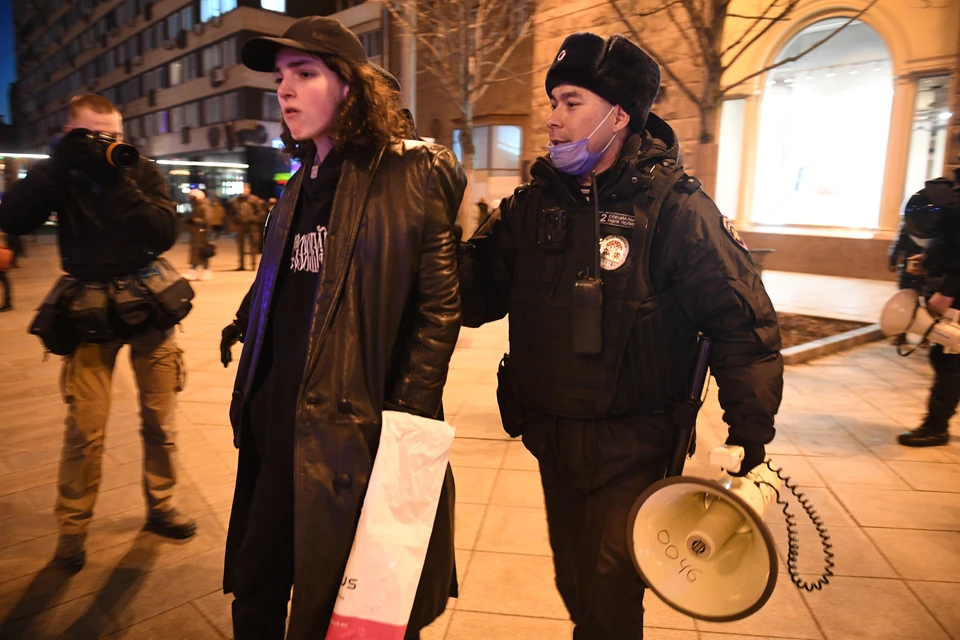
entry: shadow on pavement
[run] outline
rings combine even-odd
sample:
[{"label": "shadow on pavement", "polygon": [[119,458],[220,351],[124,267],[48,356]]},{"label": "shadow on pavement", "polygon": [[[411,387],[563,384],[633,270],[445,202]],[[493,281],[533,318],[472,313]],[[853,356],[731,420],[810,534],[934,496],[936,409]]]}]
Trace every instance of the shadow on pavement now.
[{"label": "shadow on pavement", "polygon": [[[0,625],[0,639],[4,640],[16,638],[33,639],[47,638],[89,640],[116,631],[114,614],[123,610],[139,593],[155,560],[158,548],[163,542],[153,535],[142,531],[134,541],[132,546],[113,570],[89,607],[66,629],[59,630],[50,627],[58,627],[48,615],[50,609],[61,606],[59,599],[75,576],[66,573],[49,564],[36,575],[10,614]],[[76,575],[83,576],[82,571]]]}]

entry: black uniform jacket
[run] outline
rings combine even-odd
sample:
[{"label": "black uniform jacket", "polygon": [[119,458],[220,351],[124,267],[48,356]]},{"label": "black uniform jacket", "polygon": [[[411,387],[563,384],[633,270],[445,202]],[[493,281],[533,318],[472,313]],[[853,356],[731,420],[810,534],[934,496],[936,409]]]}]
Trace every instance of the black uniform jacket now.
[{"label": "black uniform jacket", "polygon": [[[647,260],[649,278],[655,291],[671,290],[691,329],[712,338],[710,368],[719,385],[719,399],[731,434],[763,445],[774,439],[774,417],[781,401],[783,369],[780,335],[776,315],[745,245],[705,192],[697,189],[684,199],[682,189],[677,189],[665,199],[659,213],[656,231]],[[464,255],[474,262],[460,272],[465,326],[475,327],[513,312],[511,290],[515,285],[514,266],[524,252],[536,252],[535,234],[523,232],[537,221],[535,207],[529,207],[529,199],[536,198],[538,189],[551,194],[551,202],[567,200],[571,207],[586,205],[580,186],[572,177],[558,172],[546,157],[538,159],[532,170],[533,182],[502,202],[499,219],[484,228],[470,240]],[[679,148],[673,129],[652,113],[644,132],[628,138],[618,163],[598,178],[600,207],[613,209],[625,199],[647,198],[637,184],[645,169],[657,163],[672,167],[679,158]],[[627,348],[627,353],[647,353],[652,358],[672,353],[670,344],[641,349]],[[552,364],[544,358],[544,368]]]}]

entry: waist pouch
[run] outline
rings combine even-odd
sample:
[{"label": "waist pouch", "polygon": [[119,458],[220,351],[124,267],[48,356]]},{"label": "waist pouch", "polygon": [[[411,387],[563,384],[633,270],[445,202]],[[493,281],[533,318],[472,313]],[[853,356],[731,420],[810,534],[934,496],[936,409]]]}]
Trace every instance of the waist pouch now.
[{"label": "waist pouch", "polygon": [[163,258],[157,258],[148,266],[134,273],[115,280],[111,284],[111,297],[113,308],[121,322],[131,327],[146,325],[159,330],[165,330],[174,326],[187,316],[191,309],[194,292],[188,281]]},{"label": "waist pouch", "polygon": [[63,276],[55,284],[41,304],[30,326],[29,333],[38,336],[48,351],[57,355],[64,356],[72,354],[80,342],[80,338],[71,322],[69,317],[72,300],[81,285],[77,279],[70,276]]},{"label": "waist pouch", "polygon": [[91,282],[82,282],[78,288],[70,303],[68,318],[81,342],[99,343],[109,341],[115,337],[109,314],[110,287],[109,283]]}]

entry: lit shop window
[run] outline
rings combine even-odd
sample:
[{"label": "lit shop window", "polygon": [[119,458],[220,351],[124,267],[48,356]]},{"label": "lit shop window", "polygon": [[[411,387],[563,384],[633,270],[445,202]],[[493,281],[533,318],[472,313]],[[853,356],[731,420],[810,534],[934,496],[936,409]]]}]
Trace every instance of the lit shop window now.
[{"label": "lit shop window", "polygon": [[[893,96],[892,58],[883,39],[867,24],[857,21],[804,57],[770,71],[762,100],[754,200],[752,218],[754,222],[775,225],[797,224],[857,228],[876,228],[878,224]],[[778,59],[793,57],[839,29],[847,20],[833,18],[814,23],[795,36],[780,53]]]},{"label": "lit shop window", "polygon": [[[520,170],[520,159],[522,147],[522,130],[519,126],[505,125],[473,127],[473,141],[475,150],[473,168],[479,170],[487,170],[494,176],[513,176],[518,174]],[[462,160],[462,146],[460,137],[461,133],[459,129],[454,131],[454,137],[452,149],[458,158]]]}]

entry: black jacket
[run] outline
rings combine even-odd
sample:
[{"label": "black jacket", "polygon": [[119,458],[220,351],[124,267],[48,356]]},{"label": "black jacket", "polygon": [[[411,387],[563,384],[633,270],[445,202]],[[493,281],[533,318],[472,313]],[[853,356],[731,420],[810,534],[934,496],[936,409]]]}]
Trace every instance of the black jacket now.
[{"label": "black jacket", "polygon": [[59,243],[63,270],[69,274],[83,281],[105,281],[131,273],[145,266],[173,245],[177,236],[177,221],[174,202],[170,199],[166,180],[153,162],[140,157],[138,165],[113,184],[104,186],[97,192],[93,186],[55,174],[52,160],[41,161],[5,193],[0,208],[0,229],[12,235],[24,235],[32,232],[43,224],[53,211],[57,213]]},{"label": "black jacket", "polygon": [[[774,438],[773,420],[781,402],[783,362],[779,352],[781,344],[776,315],[745,246],[738,244],[712,200],[701,190],[696,190],[679,208],[680,197],[667,198],[660,210],[647,268],[655,291],[671,290],[691,328],[713,339],[709,366],[719,385],[719,398],[731,434],[763,445]],[[512,313],[510,292],[514,282],[514,266],[522,252],[539,250],[522,230],[535,223],[527,199],[536,197],[537,188],[550,193],[552,201],[568,201],[571,207],[586,201],[576,180],[556,170],[547,158],[540,158],[532,168],[533,184],[500,203],[501,218],[473,236],[463,256],[474,263],[461,270],[461,292],[465,326],[474,327]],[[628,139],[618,163],[598,178],[600,206],[629,198],[639,202],[646,197],[637,183],[645,168],[657,163],[675,163],[680,150],[672,129],[652,113],[645,131]],[[671,355],[671,344],[659,350]]]},{"label": "black jacket", "polygon": [[[290,373],[300,390],[296,411],[294,508],[295,584],[288,638],[324,638],[349,553],[379,441],[382,412],[386,407],[430,417],[438,416],[449,363],[461,327],[454,223],[466,183],[460,164],[449,150],[434,144],[407,141],[387,147],[369,161],[345,159],[336,191],[315,302],[305,370]],[[249,314],[230,412],[235,438],[242,445],[237,484],[227,540],[224,587],[232,590],[234,559],[244,535],[258,464],[240,438],[250,420],[249,401],[253,376],[260,363],[277,275],[290,235],[303,169],[290,180],[271,216],[262,259],[252,291]],[[448,473],[410,622],[411,629],[426,626],[443,611],[455,580],[453,537],[453,477]]]}]

